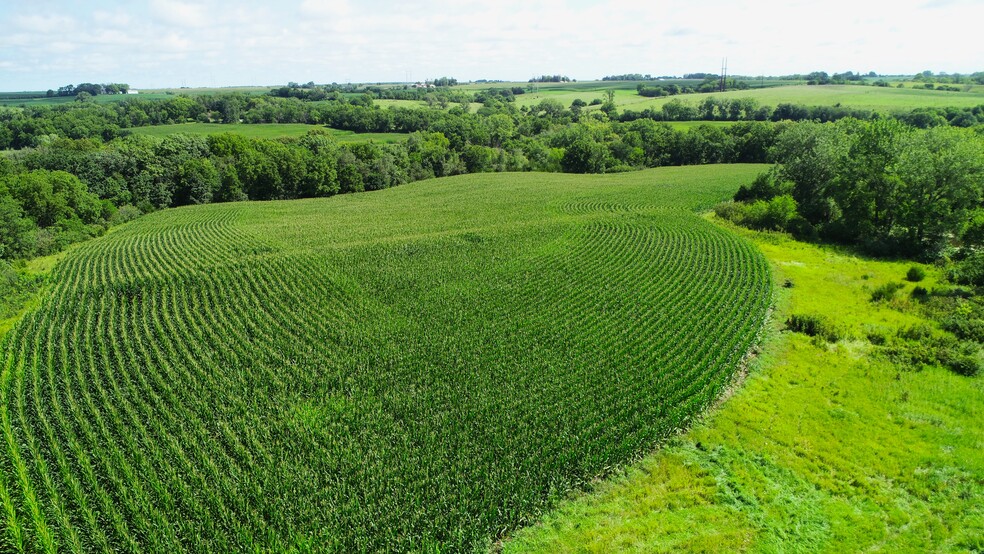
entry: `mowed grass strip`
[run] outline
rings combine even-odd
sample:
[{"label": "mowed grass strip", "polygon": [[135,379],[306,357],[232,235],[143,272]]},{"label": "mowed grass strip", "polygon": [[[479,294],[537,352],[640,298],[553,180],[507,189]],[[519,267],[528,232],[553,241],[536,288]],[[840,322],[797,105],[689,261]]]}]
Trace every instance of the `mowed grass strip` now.
[{"label": "mowed grass strip", "polygon": [[290,202],[261,202],[188,207],[151,214],[70,251],[52,271],[50,290],[0,343],[0,501],[5,521],[0,540],[10,550],[247,551],[468,551],[488,547],[507,531],[533,522],[559,498],[651,449],[691,421],[723,391],[759,333],[772,293],[766,261],[751,244],[695,215],[754,177],[764,166],[712,166],[666,169],[606,176],[522,174],[474,175],[422,182],[372,193]]}]

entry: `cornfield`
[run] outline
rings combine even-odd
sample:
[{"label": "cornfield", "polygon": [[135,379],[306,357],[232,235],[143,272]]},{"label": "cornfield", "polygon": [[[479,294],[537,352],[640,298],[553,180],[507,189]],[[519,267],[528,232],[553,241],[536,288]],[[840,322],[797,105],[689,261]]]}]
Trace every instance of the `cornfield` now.
[{"label": "cornfield", "polygon": [[720,395],[758,335],[772,295],[766,261],[750,244],[694,215],[753,177],[760,167],[713,166],[602,176],[512,174],[465,176],[322,200],[222,204],[169,210],[149,215],[74,250],[55,269],[43,299],[0,343],[0,488],[2,549],[16,552],[471,551],[536,518],[556,500],[652,448],[682,428]]}]

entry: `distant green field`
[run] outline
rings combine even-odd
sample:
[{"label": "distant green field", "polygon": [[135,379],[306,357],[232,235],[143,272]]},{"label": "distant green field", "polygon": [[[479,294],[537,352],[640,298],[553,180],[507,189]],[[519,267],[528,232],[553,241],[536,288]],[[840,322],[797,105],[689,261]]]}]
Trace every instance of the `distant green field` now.
[{"label": "distant green field", "polygon": [[921,107],[971,107],[984,104],[984,89],[968,92],[948,92],[922,89],[842,85],[832,85],[818,86],[799,85],[719,93],[697,94],[655,98],[646,98],[636,95],[630,98],[616,96],[617,101],[621,98],[620,107],[638,110],[653,107],[657,108],[674,99],[698,105],[705,97],[732,98],[753,98],[763,105],[775,106],[781,103],[790,103],[814,106],[824,105],[829,106],[839,105],[849,107],[888,111],[895,110],[908,110]]},{"label": "distant green field", "polygon": [[[969,92],[945,92],[912,87],[922,84],[905,83],[906,88],[841,85],[812,86],[786,81],[747,81],[753,88],[722,93],[688,94],[657,98],[648,98],[638,95],[636,91],[637,82],[612,82],[544,83],[538,84],[536,92],[528,92],[515,98],[518,106],[532,106],[546,99],[552,99],[568,106],[577,98],[589,103],[595,99],[604,100],[606,91],[614,91],[614,102],[621,108],[640,110],[651,107],[658,107],[674,99],[694,104],[701,102],[705,97],[740,98],[754,98],[764,105],[774,106],[780,103],[791,103],[809,105],[837,105],[878,110],[907,110],[922,107],[970,107],[984,104],[984,86],[971,86]],[[491,87],[521,86],[527,88],[529,83],[497,83],[480,85],[468,85],[461,88],[479,90]],[[702,81],[670,81],[682,85],[695,85]],[[661,81],[643,83],[647,85],[659,85]]]},{"label": "distant green field", "polygon": [[424,181],[371,193],[307,200],[216,204],[165,210],[145,216],[68,252],[48,275],[46,296],[0,341],[0,546],[10,552],[474,552],[536,517],[557,500],[657,445],[687,425],[725,389],[760,332],[771,299],[772,281],[765,259],[749,242],[702,219],[696,212],[727,197],[767,166],[716,166],[659,169],[611,175],[479,174]]},{"label": "distant green field", "polygon": [[283,85],[272,85],[268,86],[241,86],[219,87],[194,87],[172,88],[148,89],[140,89],[140,95],[167,95],[186,94],[190,95],[238,93],[250,95],[266,94],[272,89]]},{"label": "distant green field", "polygon": [[405,140],[407,135],[399,133],[358,133],[315,125],[301,124],[240,124],[188,123],[180,124],[138,127],[130,129],[133,133],[148,136],[165,136],[177,133],[182,133],[192,135],[207,135],[231,132],[255,138],[299,137],[315,129],[330,131],[333,137],[339,142],[348,143],[372,141],[380,143],[396,143]]},{"label": "distant green field", "polygon": [[[0,106],[16,107],[21,106],[33,106],[54,105],[71,103],[76,101],[75,97],[52,97],[50,98],[44,97],[19,96],[8,94],[0,99]],[[92,98],[96,103],[108,103],[117,102],[127,98],[134,98],[134,95],[98,95]],[[143,99],[147,96],[139,96]]]},{"label": "distant green field", "polygon": [[[221,88],[185,88],[140,90],[137,94],[101,94],[91,98],[98,103],[110,103],[128,99],[138,98],[142,100],[157,100],[171,98],[177,95],[202,95],[231,93],[236,92],[249,95],[267,94],[272,87],[223,87]],[[54,105],[75,102],[75,96],[45,97],[43,91],[15,92],[0,93],[0,106],[27,106]]]},{"label": "distant green field", "polygon": [[[614,101],[620,106],[631,104],[643,98],[637,94],[637,85],[642,84],[649,86],[671,83],[681,86],[696,86],[701,84],[703,80],[676,79],[672,80],[638,82],[634,81],[588,81],[564,83],[538,83],[534,84],[523,82],[472,84],[462,86],[461,89],[477,91],[492,88],[502,88],[521,87],[528,92],[516,97],[517,106],[532,106],[546,99],[552,99],[568,106],[577,98],[589,103],[595,99],[604,99],[607,91],[612,90],[615,94]],[[749,85],[754,88],[763,87],[774,87],[795,84],[799,82],[771,80],[748,80]],[[535,91],[528,91],[531,86],[535,87]]]}]

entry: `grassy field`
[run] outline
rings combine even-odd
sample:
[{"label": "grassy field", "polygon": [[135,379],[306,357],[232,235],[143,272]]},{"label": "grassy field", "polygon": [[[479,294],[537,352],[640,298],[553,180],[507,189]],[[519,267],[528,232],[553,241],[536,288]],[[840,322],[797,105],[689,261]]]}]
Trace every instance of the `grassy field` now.
[{"label": "grassy field", "polygon": [[[12,107],[27,106],[41,106],[50,105],[67,104],[75,102],[75,97],[67,97],[37,98],[0,98],[0,106]],[[140,94],[136,96],[119,94],[115,95],[99,95],[92,97],[92,101],[99,103],[111,103],[134,98],[159,100],[172,97],[169,95],[161,93],[162,94]]]},{"label": "grassy field", "polygon": [[657,108],[674,98],[697,105],[707,96],[722,98],[753,98],[762,105],[775,106],[781,103],[789,103],[813,106],[834,105],[884,111],[901,110],[905,111],[921,107],[971,107],[984,104],[984,91],[960,92],[947,92],[921,89],[843,85],[833,85],[817,86],[799,85],[720,93],[696,94],[657,98],[646,98],[636,95],[632,97],[615,95],[619,107],[637,110],[653,107]]},{"label": "grassy field", "polygon": [[696,215],[763,171],[763,166],[709,166],[662,169],[615,175],[483,174],[420,182],[368,194],[300,201],[221,204],[167,210],[145,216],[70,251],[52,271],[46,295],[0,342],[0,495],[3,551],[471,551],[536,518],[556,500],[656,446],[688,423],[724,390],[759,332],[773,294],[766,260],[750,243]]},{"label": "grassy field", "polygon": [[[707,97],[732,98],[753,98],[762,105],[775,106],[781,103],[801,104],[810,106],[837,105],[880,111],[909,110],[921,107],[971,107],[984,104],[984,87],[974,86],[967,92],[950,92],[911,88],[911,84],[904,88],[849,85],[812,86],[771,81],[767,86],[717,93],[686,94],[657,98],[645,98],[636,93],[636,82],[605,82],[597,81],[581,83],[544,83],[539,85],[537,91],[516,96],[516,106],[533,106],[547,99],[555,100],[567,107],[577,98],[589,103],[593,100],[604,100],[609,89],[614,92],[614,101],[619,108],[640,111],[647,108],[657,108],[674,99],[695,105]],[[384,106],[420,107],[427,105],[420,101],[377,100],[377,104]],[[478,90],[491,87],[522,86],[526,89],[527,83],[496,83],[483,86],[469,85],[462,88]]]},{"label": "grassy field", "polygon": [[[940,368],[902,372],[876,353],[863,336],[873,326],[891,331],[923,322],[908,294],[915,285],[909,283],[893,304],[870,302],[872,289],[886,282],[902,282],[910,263],[875,261],[773,235],[736,230],[763,250],[779,283],[789,280],[792,288],[782,288],[769,336],[743,387],[694,429],[612,479],[600,483],[594,492],[568,500],[537,524],[516,534],[503,548],[506,553],[535,552],[984,552],[984,377],[965,378]],[[832,346],[783,329],[783,323],[793,313],[823,313],[850,336]],[[931,269],[930,278],[919,285],[932,289],[937,276]]]},{"label": "grassy field", "polygon": [[[177,95],[197,95],[220,94],[236,92],[248,95],[256,95],[268,93],[272,87],[243,86],[243,87],[201,88],[140,89],[137,95],[117,94],[102,94],[94,96],[92,100],[98,103],[109,103],[116,102],[129,98],[138,98],[142,100],[158,100],[171,98]],[[46,97],[44,91],[28,91],[19,93],[5,92],[0,94],[0,106],[27,106],[52,105],[75,102],[75,96]]]},{"label": "grassy field", "polygon": [[329,131],[337,141],[344,143],[366,142],[371,140],[380,143],[392,143],[403,142],[407,135],[399,133],[358,133],[315,125],[301,124],[241,124],[235,125],[208,123],[188,123],[180,124],[136,127],[129,130],[135,134],[160,137],[178,133],[202,136],[230,132],[254,138],[266,138],[299,137],[313,130],[318,129]]}]

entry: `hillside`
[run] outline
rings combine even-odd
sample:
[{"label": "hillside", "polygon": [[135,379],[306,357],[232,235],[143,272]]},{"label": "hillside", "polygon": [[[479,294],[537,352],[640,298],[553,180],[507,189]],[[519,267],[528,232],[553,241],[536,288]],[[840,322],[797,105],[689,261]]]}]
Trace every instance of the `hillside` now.
[{"label": "hillside", "polygon": [[559,498],[649,450],[688,423],[724,390],[758,335],[771,300],[772,280],[764,258],[749,242],[696,216],[763,170],[763,166],[721,165],[590,176],[531,174],[474,175],[421,182],[373,193],[312,200],[218,204],[155,212],[74,249],[54,268],[48,295],[5,336],[0,357],[0,417],[4,438],[0,467],[4,549],[46,551],[472,550],[535,518]]}]

